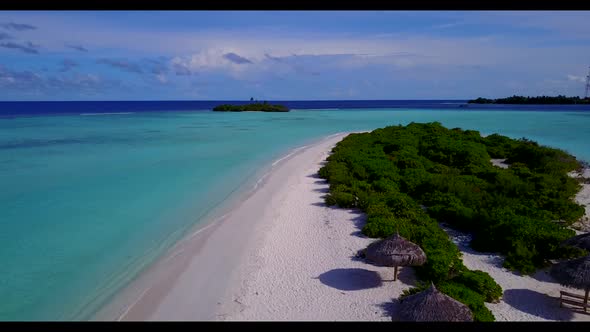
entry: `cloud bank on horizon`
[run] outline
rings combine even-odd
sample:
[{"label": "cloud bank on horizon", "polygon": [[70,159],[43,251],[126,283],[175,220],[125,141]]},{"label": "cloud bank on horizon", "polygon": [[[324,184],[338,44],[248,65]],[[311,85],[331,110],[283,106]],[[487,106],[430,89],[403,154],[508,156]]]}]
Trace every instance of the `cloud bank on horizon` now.
[{"label": "cloud bank on horizon", "polygon": [[148,11],[18,12],[2,11],[0,15],[0,100],[142,100],[223,99],[246,100],[252,97],[269,100],[370,99],[467,99],[481,96],[490,98],[514,95],[582,95],[590,59],[590,11],[486,12],[468,11],[452,12],[358,11],[246,12],[218,11]]}]

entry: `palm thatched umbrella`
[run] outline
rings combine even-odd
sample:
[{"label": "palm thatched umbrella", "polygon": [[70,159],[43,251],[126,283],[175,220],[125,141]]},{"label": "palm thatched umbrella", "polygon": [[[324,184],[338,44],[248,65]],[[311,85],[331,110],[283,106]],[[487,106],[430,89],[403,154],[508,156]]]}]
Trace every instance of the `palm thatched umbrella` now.
[{"label": "palm thatched umbrella", "polygon": [[424,264],[426,261],[426,255],[422,249],[417,245],[407,240],[397,233],[387,238],[373,243],[368,246],[365,252],[365,257],[378,264],[386,266],[394,266],[394,280],[397,280],[397,274],[398,266],[416,266]]},{"label": "palm thatched umbrella", "polygon": [[588,255],[583,257],[558,263],[553,266],[550,271],[551,274],[560,284],[585,289],[584,308],[585,312],[587,307],[590,289],[590,255]]},{"label": "palm thatched umbrella", "polygon": [[586,233],[578,235],[577,235],[564,241],[561,245],[567,245],[576,247],[590,251],[590,233]]},{"label": "palm thatched umbrella", "polygon": [[471,311],[467,306],[460,302],[438,291],[432,283],[429,288],[419,293],[408,296],[400,301],[399,318],[404,321],[415,321],[419,322],[432,321],[467,322],[473,321],[473,316]]}]

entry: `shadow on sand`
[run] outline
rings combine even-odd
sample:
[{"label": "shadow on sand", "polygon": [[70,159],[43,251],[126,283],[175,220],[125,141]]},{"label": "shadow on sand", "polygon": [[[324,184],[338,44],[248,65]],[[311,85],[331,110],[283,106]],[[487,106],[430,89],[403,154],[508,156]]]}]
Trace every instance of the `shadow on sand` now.
[{"label": "shadow on sand", "polygon": [[313,183],[316,184],[325,184],[326,186],[327,187],[313,189],[313,191],[318,192],[323,194],[325,194],[321,196],[322,202],[316,202],[311,204],[315,206],[326,207],[325,201],[324,201],[326,196],[329,192],[329,188],[328,183],[325,179],[320,178],[318,174],[314,173],[307,176],[311,178],[318,179]]},{"label": "shadow on sand", "polygon": [[311,178],[317,179],[316,183],[323,183],[328,184],[328,182],[324,179],[320,177],[318,172],[316,172],[311,174],[307,176]]},{"label": "shadow on sand", "polygon": [[343,268],[341,269],[334,269],[321,274],[318,278],[323,284],[336,289],[346,291],[353,291],[374,288],[382,286],[381,276],[377,272],[358,268]]},{"label": "shadow on sand", "polygon": [[381,303],[376,305],[382,312],[382,316],[385,317],[389,317],[394,321],[398,321],[399,319],[398,314],[399,300],[397,299],[392,298],[391,301]]},{"label": "shadow on sand", "polygon": [[530,275],[530,277],[538,281],[551,283],[558,284],[558,283],[549,273],[549,268],[543,268],[545,269],[540,269],[536,272],[534,274]]},{"label": "shadow on sand", "polygon": [[409,266],[407,267],[401,267],[400,269],[397,277],[398,281],[402,283],[412,287],[416,286],[417,282],[417,278],[416,277],[414,268]]},{"label": "shadow on sand", "polygon": [[509,289],[504,292],[503,301],[514,308],[518,310],[547,320],[568,321],[573,318],[573,313],[572,309],[564,308],[560,308],[558,299],[542,293],[527,289]]},{"label": "shadow on sand", "polygon": [[[312,189],[313,191],[325,194],[329,193],[329,188],[325,187],[327,188],[318,188]],[[322,199],[326,197],[324,196],[323,196]]]}]

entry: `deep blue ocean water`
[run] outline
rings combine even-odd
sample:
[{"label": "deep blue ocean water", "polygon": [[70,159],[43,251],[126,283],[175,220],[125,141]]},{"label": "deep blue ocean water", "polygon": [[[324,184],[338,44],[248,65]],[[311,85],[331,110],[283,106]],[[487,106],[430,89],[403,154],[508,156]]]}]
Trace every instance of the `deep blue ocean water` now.
[{"label": "deep blue ocean water", "polygon": [[[226,103],[237,104],[247,104],[251,101],[64,101],[18,102],[0,102],[0,117],[43,115],[70,114],[117,113],[135,112],[208,111],[218,105]],[[293,109],[338,110],[361,109],[399,108],[448,110],[452,109],[465,110],[469,109],[482,110],[560,111],[590,111],[590,105],[514,105],[468,104],[466,100],[321,100],[319,101],[269,101],[269,103],[279,103]]]},{"label": "deep blue ocean water", "polygon": [[0,267],[0,320],[87,320],[120,289],[190,230],[215,217],[225,203],[251,188],[269,165],[292,149],[337,132],[375,129],[389,125],[437,121],[446,126],[474,129],[484,134],[499,133],[515,138],[526,137],[567,151],[586,161],[590,161],[590,110],[572,106],[549,106],[461,108],[462,101],[323,101],[319,102],[288,102],[294,111],[287,113],[217,113],[208,110],[220,102],[102,102],[0,103]]}]

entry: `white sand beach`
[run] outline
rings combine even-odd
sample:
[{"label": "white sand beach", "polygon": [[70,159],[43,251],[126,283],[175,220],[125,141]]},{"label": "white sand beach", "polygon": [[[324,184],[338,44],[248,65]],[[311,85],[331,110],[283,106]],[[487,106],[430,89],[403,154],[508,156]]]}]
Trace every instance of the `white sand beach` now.
[{"label": "white sand beach", "polygon": [[416,283],[412,269],[401,269],[398,280],[393,282],[393,268],[373,266],[355,258],[357,251],[363,249],[374,240],[363,236],[360,231],[365,221],[362,212],[325,207],[323,197],[328,190],[328,184],[317,176],[317,172],[334,144],[344,136],[338,136],[305,151],[288,162],[288,167],[295,166],[275,193],[274,199],[264,212],[265,233],[240,270],[241,279],[230,291],[230,297],[218,310],[218,318],[223,320],[336,321],[391,321],[391,313],[395,304],[392,300]]},{"label": "white sand beach", "polygon": [[[412,268],[401,268],[398,280],[393,282],[393,268],[372,266],[354,256],[374,240],[363,236],[360,231],[365,221],[364,215],[358,211],[325,207],[323,197],[328,190],[328,184],[317,176],[318,169],[322,166],[332,147],[347,134],[337,134],[299,150],[277,163],[258,189],[234,208],[225,217],[181,242],[173,251],[124,292],[122,298],[102,313],[100,320],[207,320],[255,321],[390,321],[395,313],[399,295],[416,283]],[[520,276],[501,267],[501,257],[492,253],[478,253],[468,247],[469,236],[445,228],[463,253],[463,261],[468,268],[486,271],[503,287],[504,295],[500,303],[486,304],[498,321],[590,320],[590,316],[559,307],[559,290],[565,290],[582,294],[581,290],[569,289],[558,284],[543,270],[532,276]],[[585,189],[585,204],[590,203],[587,184]]]},{"label": "white sand beach", "polygon": [[585,206],[585,215],[580,221],[573,225],[577,233],[581,233],[590,232],[590,168],[584,168],[583,172],[571,172],[570,176],[582,180],[582,188],[575,197],[575,200],[577,203]]}]

